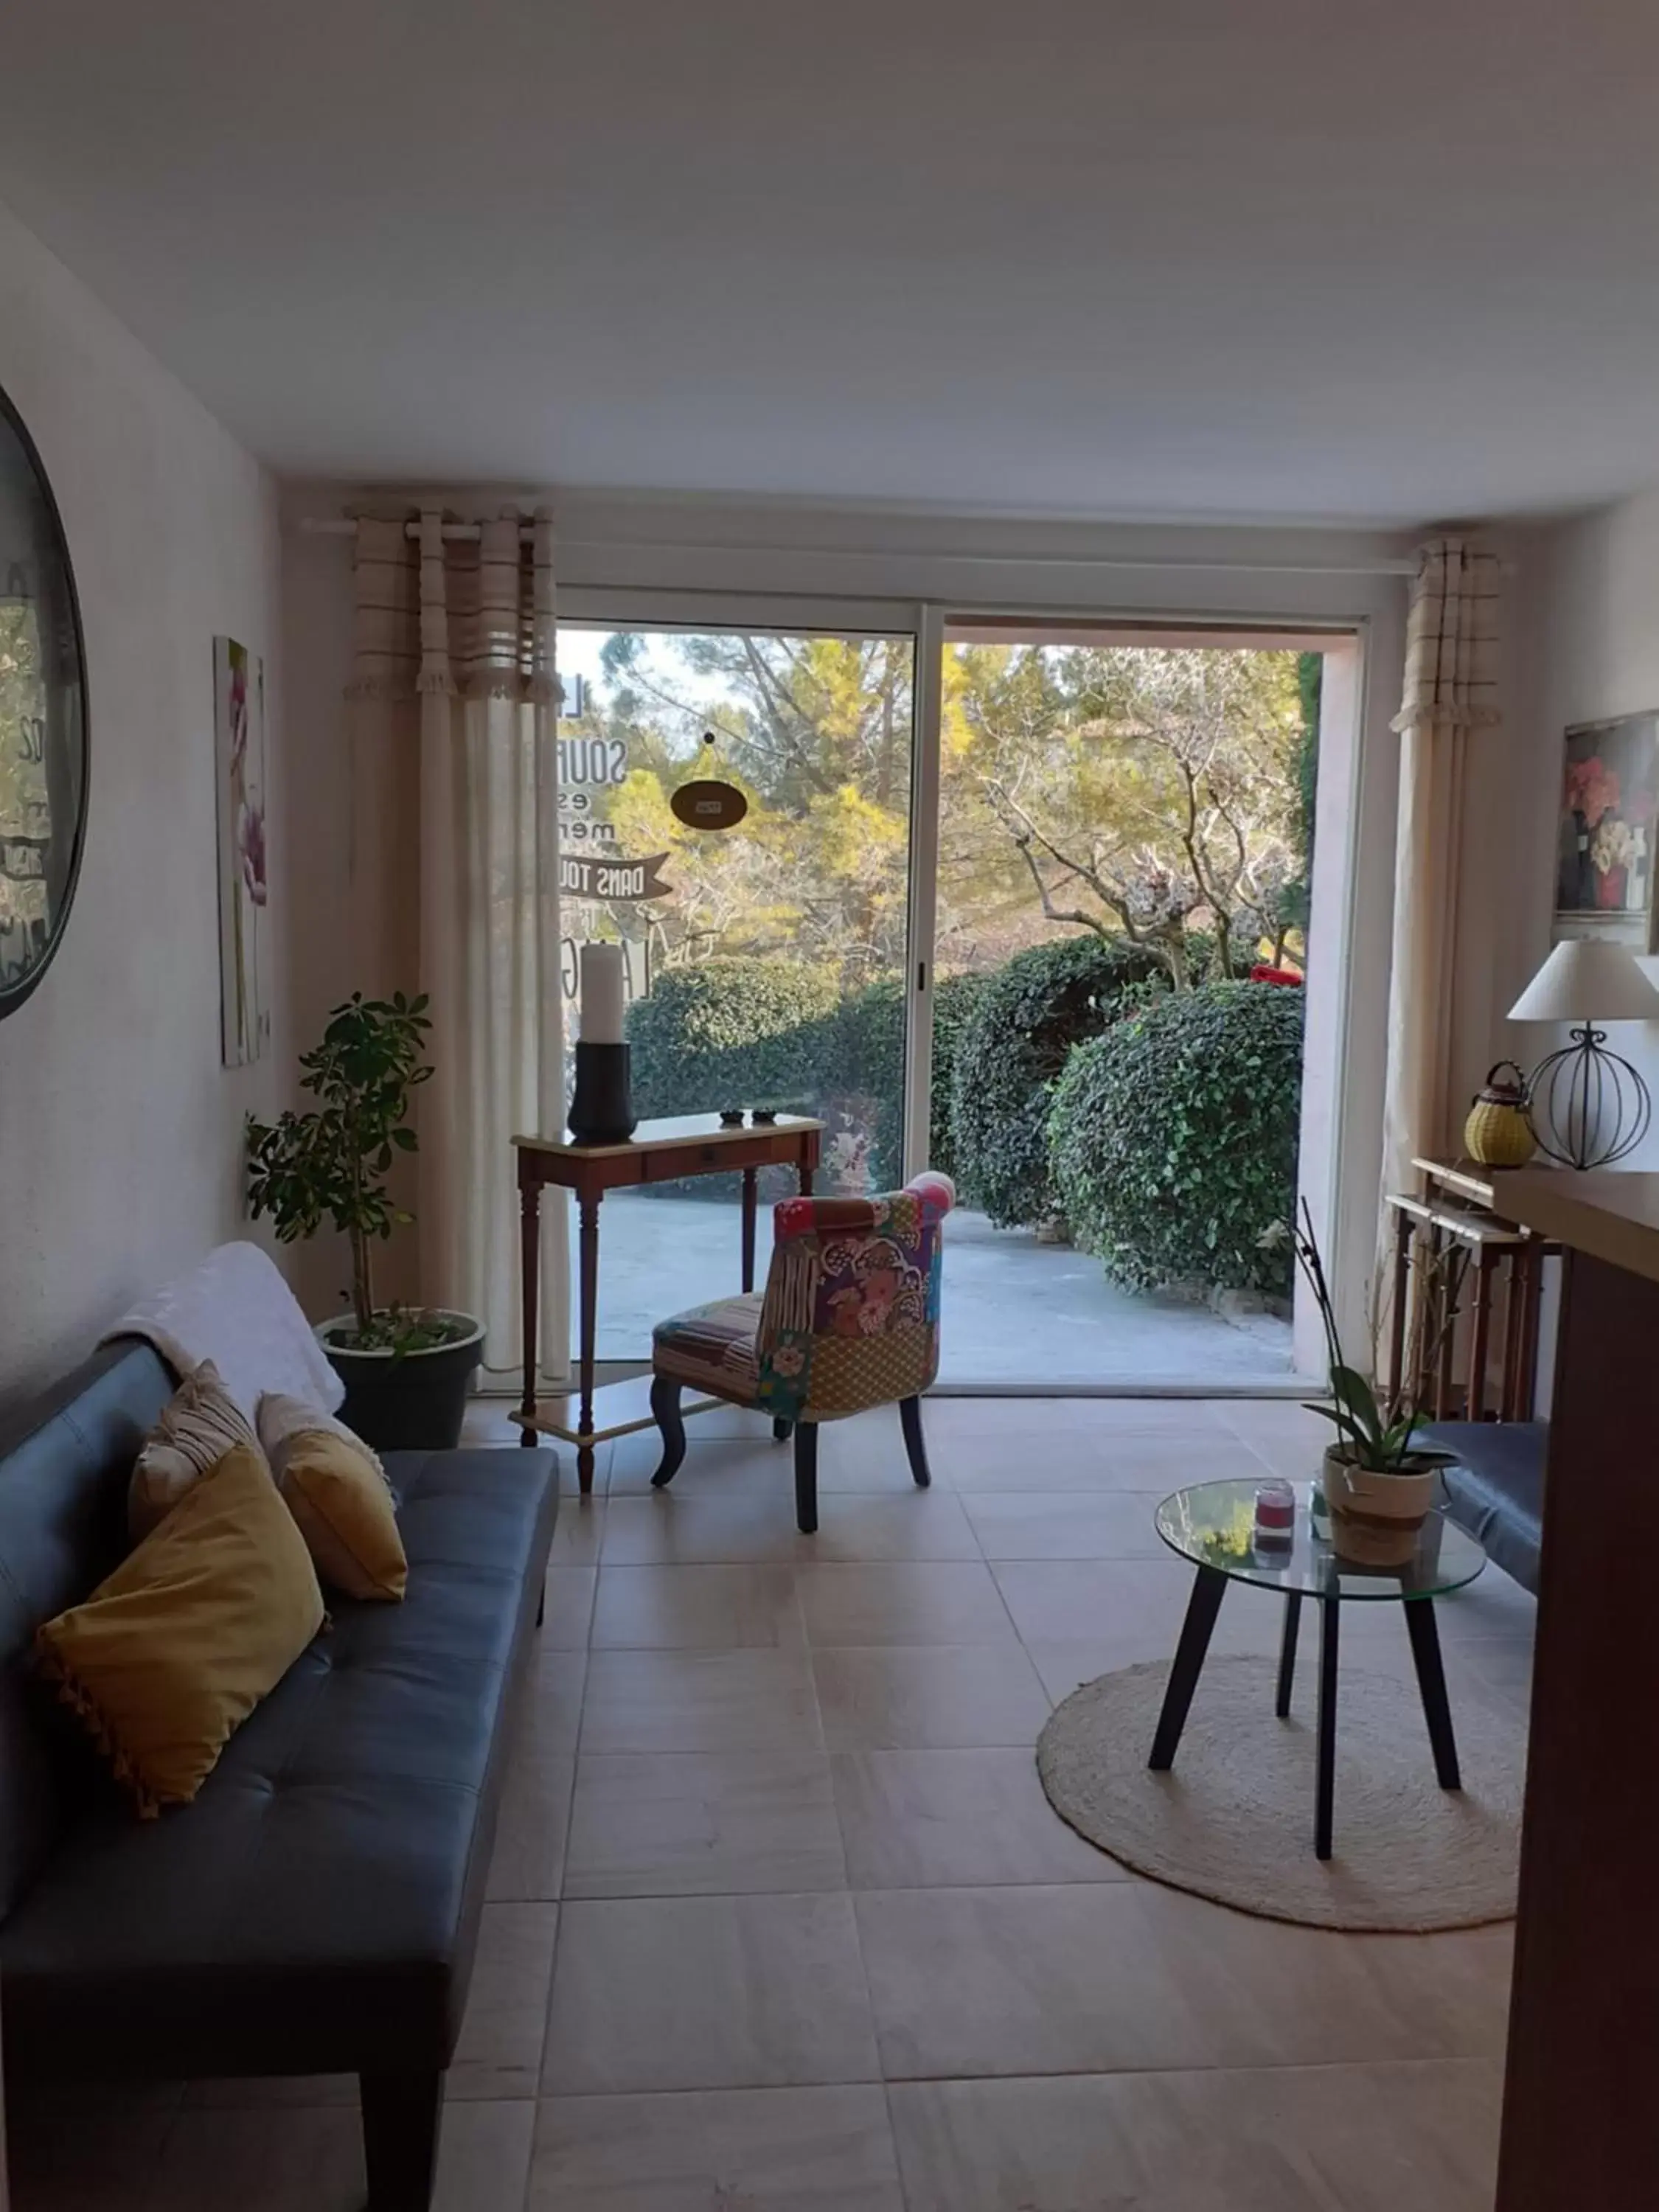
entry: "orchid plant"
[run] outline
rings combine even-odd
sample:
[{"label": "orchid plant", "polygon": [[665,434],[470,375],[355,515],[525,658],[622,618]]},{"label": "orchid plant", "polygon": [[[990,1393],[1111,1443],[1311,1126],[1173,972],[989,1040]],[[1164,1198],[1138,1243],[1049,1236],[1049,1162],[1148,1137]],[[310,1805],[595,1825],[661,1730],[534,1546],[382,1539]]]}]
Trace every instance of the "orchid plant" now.
[{"label": "orchid plant", "polygon": [[[1381,1399],[1370,1380],[1345,1358],[1332,1300],[1307,1201],[1303,1200],[1300,1221],[1291,1231],[1297,1260],[1316,1301],[1326,1339],[1330,1403],[1310,1404],[1307,1408],[1332,1421],[1348,1457],[1368,1472],[1391,1474],[1419,1474],[1439,1458],[1413,1441],[1424,1411],[1417,1393],[1397,1378]],[[1455,1323],[1462,1253],[1433,1255],[1435,1267],[1445,1265],[1449,1279],[1437,1286],[1440,1295],[1419,1296],[1415,1326],[1420,1340],[1412,1346],[1415,1356],[1401,1363],[1413,1377],[1428,1370],[1432,1363],[1423,1357],[1425,1349],[1433,1352]],[[1425,1347],[1420,1334],[1437,1329],[1434,1346]]]}]

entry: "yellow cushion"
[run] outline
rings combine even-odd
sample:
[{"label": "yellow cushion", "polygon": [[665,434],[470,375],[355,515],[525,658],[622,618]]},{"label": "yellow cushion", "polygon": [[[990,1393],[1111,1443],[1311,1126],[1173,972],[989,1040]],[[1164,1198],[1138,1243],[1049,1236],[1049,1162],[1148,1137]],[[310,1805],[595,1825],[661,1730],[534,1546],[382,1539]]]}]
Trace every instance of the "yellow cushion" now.
[{"label": "yellow cushion", "polygon": [[192,1486],[218,1465],[234,1448],[256,1444],[254,1428],[224,1388],[214,1363],[206,1360],[186,1376],[158,1419],[138,1455],[128,1489],[129,1536],[136,1545],[148,1536]]},{"label": "yellow cushion", "polygon": [[295,1401],[265,1397],[259,1407],[261,1437],[267,1439],[272,1473],[323,1582],[343,1594],[357,1599],[400,1601],[407,1589],[407,1562],[389,1486],[375,1455],[341,1425],[294,1426],[281,1433],[267,1410]]},{"label": "yellow cushion", "polygon": [[40,1626],[35,1644],[43,1670],[88,1727],[144,1815],[193,1799],[234,1729],[279,1680],[324,1624],[324,1605],[313,1562],[257,1449],[239,1446],[190,1489],[161,1524],[85,1601]]}]

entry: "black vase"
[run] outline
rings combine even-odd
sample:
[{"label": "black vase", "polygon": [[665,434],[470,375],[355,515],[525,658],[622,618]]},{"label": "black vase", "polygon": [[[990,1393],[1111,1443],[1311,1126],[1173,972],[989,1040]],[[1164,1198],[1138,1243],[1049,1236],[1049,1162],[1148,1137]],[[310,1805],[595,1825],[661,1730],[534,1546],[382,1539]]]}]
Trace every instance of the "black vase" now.
[{"label": "black vase", "polygon": [[568,1118],[571,1136],[579,1146],[625,1143],[637,1126],[631,1108],[629,1074],[630,1048],[627,1043],[594,1043],[578,1042],[575,1047],[575,1085]]}]

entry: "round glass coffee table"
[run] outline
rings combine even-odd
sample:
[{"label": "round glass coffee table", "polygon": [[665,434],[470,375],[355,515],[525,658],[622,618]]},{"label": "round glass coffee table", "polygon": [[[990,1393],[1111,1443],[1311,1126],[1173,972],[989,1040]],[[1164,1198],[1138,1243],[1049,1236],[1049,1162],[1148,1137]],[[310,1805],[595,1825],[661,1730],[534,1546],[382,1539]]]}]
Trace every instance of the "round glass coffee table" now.
[{"label": "round glass coffee table", "polygon": [[1448,1790],[1460,1788],[1455,1747],[1432,1601],[1474,1581],[1486,1562],[1481,1546],[1437,1511],[1430,1512],[1409,1564],[1388,1570],[1359,1567],[1336,1557],[1322,1521],[1316,1528],[1310,1504],[1316,1485],[1297,1483],[1295,1524],[1284,1542],[1264,1544],[1255,1528],[1255,1480],[1212,1482],[1178,1491],[1163,1501],[1155,1516],[1158,1534],[1197,1570],[1149,1761],[1153,1770],[1167,1771],[1173,1763],[1222,1601],[1231,1580],[1282,1593],[1285,1598],[1275,1710],[1280,1719],[1290,1715],[1301,1605],[1305,1597],[1318,1601],[1321,1619],[1315,1833],[1316,1856],[1331,1857],[1340,1617],[1343,1602],[1402,1602],[1438,1781]]}]

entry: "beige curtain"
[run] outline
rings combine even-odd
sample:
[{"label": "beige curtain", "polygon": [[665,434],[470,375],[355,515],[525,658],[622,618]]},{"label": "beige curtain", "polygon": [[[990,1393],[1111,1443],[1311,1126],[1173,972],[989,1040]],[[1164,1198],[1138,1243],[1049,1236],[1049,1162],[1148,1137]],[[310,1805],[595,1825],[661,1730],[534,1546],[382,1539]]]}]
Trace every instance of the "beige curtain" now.
[{"label": "beige curtain", "polygon": [[1453,1054],[1454,962],[1459,922],[1460,862],[1469,731],[1498,722],[1496,672],[1498,563],[1495,556],[1450,536],[1426,544],[1419,552],[1409,616],[1403,702],[1392,726],[1402,738],[1384,1131],[1383,1188],[1413,1188],[1412,1157],[1443,1149],[1452,1138],[1453,1103],[1448,1094]]},{"label": "beige curtain", "polygon": [[[515,1382],[523,1359],[514,1133],[560,1128],[563,1116],[554,684],[555,633],[551,523],[539,514],[527,529],[516,509],[483,523],[477,538],[445,538],[443,514],[425,510],[413,545],[401,518],[361,518],[357,539],[357,663],[353,683],[354,923],[368,989],[417,988],[429,994],[434,1077],[421,1095],[416,1278],[406,1294],[477,1314],[486,1324],[485,1377]],[[562,1381],[569,1360],[565,1208],[550,1198],[543,1211],[542,1370]]]}]

